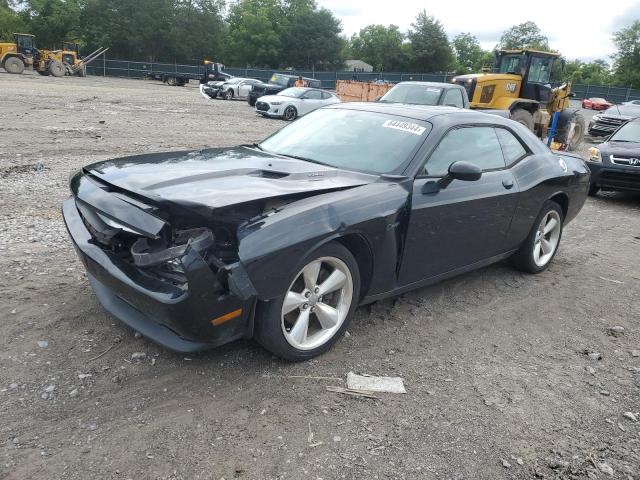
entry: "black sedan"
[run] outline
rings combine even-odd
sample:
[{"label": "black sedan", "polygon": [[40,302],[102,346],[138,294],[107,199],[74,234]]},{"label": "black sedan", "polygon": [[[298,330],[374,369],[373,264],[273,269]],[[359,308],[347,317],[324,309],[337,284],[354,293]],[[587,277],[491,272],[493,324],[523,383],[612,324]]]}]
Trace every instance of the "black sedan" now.
[{"label": "black sedan", "polygon": [[308,359],[325,351],[343,334],[356,307],[509,258],[517,268],[534,273],[545,270],[556,254],[564,226],[575,217],[583,206],[589,186],[589,170],[580,158],[567,154],[554,154],[525,127],[507,119],[457,108],[353,103],[318,109],[256,145],[233,148],[143,155],[106,161],[85,167],[71,178],[72,197],[63,204],[65,222],[99,301],[116,317],[156,342],[177,351],[196,351],[252,336],[273,353],[290,360]]},{"label": "black sedan", "polygon": [[596,147],[591,147],[588,165],[591,171],[591,185],[589,193],[594,196],[599,190],[611,190],[640,191],[640,118],[630,121],[622,126],[605,142]]}]

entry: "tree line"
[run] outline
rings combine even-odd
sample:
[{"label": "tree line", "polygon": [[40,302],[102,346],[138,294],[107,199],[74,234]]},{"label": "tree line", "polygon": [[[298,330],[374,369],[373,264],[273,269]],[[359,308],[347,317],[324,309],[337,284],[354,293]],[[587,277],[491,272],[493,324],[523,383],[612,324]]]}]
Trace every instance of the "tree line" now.
[{"label": "tree line", "polygon": [[[394,25],[368,25],[349,38],[343,34],[341,24],[331,11],[320,7],[312,0],[0,0],[0,39],[10,40],[14,31],[36,34],[38,47],[59,48],[63,40],[77,39],[86,53],[101,46],[110,46],[109,56],[113,58],[178,63],[200,63],[204,58],[235,66],[329,70],[342,68],[346,59],[359,59],[373,66],[376,71],[446,72],[469,73],[492,69],[494,62],[494,52],[483,49],[476,36],[467,31],[449,39],[442,23],[425,11],[419,12],[407,32]],[[608,84],[640,87],[640,21],[635,21],[628,27],[614,33],[613,38],[617,51],[612,55],[613,65],[601,59],[589,62],[567,61],[564,77],[578,83]],[[514,26],[503,33],[495,48],[531,48],[550,51],[548,39],[533,21]]]}]

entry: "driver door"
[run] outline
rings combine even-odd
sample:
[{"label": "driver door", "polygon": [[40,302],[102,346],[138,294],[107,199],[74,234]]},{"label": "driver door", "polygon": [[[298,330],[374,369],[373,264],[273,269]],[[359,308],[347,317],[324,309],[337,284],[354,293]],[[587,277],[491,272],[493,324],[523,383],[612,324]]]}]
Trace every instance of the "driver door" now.
[{"label": "driver door", "polygon": [[[511,170],[507,168],[499,140],[494,128],[490,126],[471,126],[451,129],[432,153],[414,182],[409,223],[399,281],[402,286],[469,266],[503,253],[507,247],[507,236],[517,203],[518,187]],[[453,180],[447,187],[434,191],[424,187],[426,183],[435,182],[446,174],[450,165],[457,161],[466,161],[478,165],[483,171],[481,179],[473,181]]]},{"label": "driver door", "polygon": [[301,98],[302,101],[299,104],[298,111],[299,115],[303,115],[323,106],[322,97],[322,92],[319,90],[308,90]]}]

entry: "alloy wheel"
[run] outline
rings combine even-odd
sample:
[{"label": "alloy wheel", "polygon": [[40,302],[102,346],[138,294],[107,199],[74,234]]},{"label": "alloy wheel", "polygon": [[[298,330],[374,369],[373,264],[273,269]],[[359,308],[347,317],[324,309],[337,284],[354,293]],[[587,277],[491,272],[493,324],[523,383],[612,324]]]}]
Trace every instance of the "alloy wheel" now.
[{"label": "alloy wheel", "polygon": [[339,331],[347,316],[353,300],[353,280],[350,270],[343,261],[335,257],[322,257],[309,263],[298,273],[290,286],[284,299],[281,314],[281,327],[285,338],[290,345],[299,350],[312,350],[325,344]]},{"label": "alloy wheel", "polygon": [[539,267],[545,266],[552,258],[558,246],[561,233],[561,219],[559,213],[554,210],[550,210],[543,217],[536,232],[534,243],[533,256],[535,264]]}]

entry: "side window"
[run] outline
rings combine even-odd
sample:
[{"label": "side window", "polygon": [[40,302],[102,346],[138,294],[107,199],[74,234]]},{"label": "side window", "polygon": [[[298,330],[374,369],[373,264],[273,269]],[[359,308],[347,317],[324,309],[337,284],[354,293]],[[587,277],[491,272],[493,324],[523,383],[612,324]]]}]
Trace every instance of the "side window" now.
[{"label": "side window", "polygon": [[322,92],[318,90],[309,90],[304,96],[304,98],[315,100],[320,100],[322,97]]},{"label": "side window", "polygon": [[519,160],[527,154],[527,150],[523,146],[521,142],[508,130],[501,128],[496,128],[495,130],[501,145],[506,163],[508,166]]},{"label": "side window", "polygon": [[330,93],[326,92],[322,92],[322,99],[324,100],[329,99],[333,96]]},{"label": "side window", "polygon": [[460,108],[464,108],[463,98],[460,90],[456,88],[457,89],[450,89],[446,91],[443,102],[443,105],[447,105],[454,106]]},{"label": "side window", "polygon": [[422,174],[429,176],[442,176],[446,175],[451,164],[458,161],[465,161],[473,163],[481,167],[483,171],[506,167],[501,147],[493,127],[461,127],[448,132],[428,160]]}]

